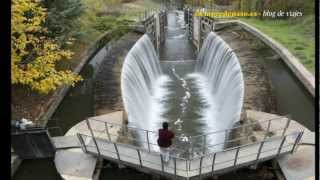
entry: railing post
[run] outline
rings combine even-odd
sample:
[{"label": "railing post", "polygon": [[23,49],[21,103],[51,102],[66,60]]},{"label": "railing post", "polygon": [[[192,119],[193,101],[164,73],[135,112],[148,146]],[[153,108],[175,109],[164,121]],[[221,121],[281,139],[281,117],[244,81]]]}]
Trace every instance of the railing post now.
[{"label": "railing post", "polygon": [[225,148],[228,142],[227,139],[228,133],[228,129],[226,129],[225,132],[225,137],[224,146]]},{"label": "railing post", "polygon": [[184,171],[186,172],[187,176],[188,177],[189,177],[188,164],[188,160],[191,158],[184,159],[185,161],[186,169]]},{"label": "railing post", "polygon": [[174,174],[177,175],[176,162],[176,158],[175,157],[173,158],[174,164]]},{"label": "railing post", "polygon": [[82,148],[83,146],[86,153],[88,152],[84,141],[82,137],[78,132],[77,134],[78,138],[80,142],[82,144]]},{"label": "railing post", "polygon": [[141,150],[137,149],[138,156],[139,158],[140,166],[143,167],[142,162],[140,151]]},{"label": "railing post", "polygon": [[162,154],[160,154],[161,164],[162,172],[164,172],[164,165],[163,158]]},{"label": "railing post", "polygon": [[212,163],[212,172],[211,173],[213,177],[214,174],[214,168],[216,156],[216,153],[214,153]]},{"label": "railing post", "polygon": [[148,136],[149,132],[150,131],[146,130],[146,136],[147,140],[148,150],[150,153],[150,148],[149,135]]},{"label": "railing post", "polygon": [[108,125],[106,121],[105,124],[106,131],[109,141],[111,141],[111,137],[108,129]]},{"label": "railing post", "polygon": [[201,155],[200,161],[199,174],[199,179],[201,179],[202,171],[203,155],[202,157]]},{"label": "railing post", "polygon": [[284,136],[282,140],[277,153],[277,158],[281,152],[281,150],[285,141],[287,137],[288,136]]},{"label": "railing post", "polygon": [[291,153],[293,153],[298,143],[302,137],[302,136],[304,132],[303,131],[299,133],[296,138],[295,142],[291,151]]},{"label": "railing post", "polygon": [[206,149],[206,135],[207,134],[203,135],[203,155],[205,155]]},{"label": "railing post", "polygon": [[263,140],[260,145],[256,159],[256,161],[255,168],[257,166],[260,156],[262,148],[263,148],[264,142]]},{"label": "railing post", "polygon": [[241,147],[238,147],[235,155],[234,166],[236,166],[237,161],[240,148]]},{"label": "railing post", "polygon": [[115,142],[113,144],[116,151],[116,154],[119,161],[120,161],[120,155],[118,149],[118,148]]},{"label": "railing post", "polygon": [[194,151],[193,138],[191,137],[189,138],[191,149],[191,158],[193,158]]},{"label": "railing post", "polygon": [[90,132],[95,145],[98,153],[99,158],[101,155],[99,148],[97,143],[93,132],[89,121],[90,120],[86,119],[86,123],[88,127]]},{"label": "railing post", "polygon": [[268,124],[266,132],[264,137],[264,141],[266,139],[270,129],[271,124],[271,120],[268,120]]},{"label": "railing post", "polygon": [[289,118],[287,118],[287,122],[285,127],[282,133],[282,136],[284,136],[288,128],[291,121],[291,119]]}]

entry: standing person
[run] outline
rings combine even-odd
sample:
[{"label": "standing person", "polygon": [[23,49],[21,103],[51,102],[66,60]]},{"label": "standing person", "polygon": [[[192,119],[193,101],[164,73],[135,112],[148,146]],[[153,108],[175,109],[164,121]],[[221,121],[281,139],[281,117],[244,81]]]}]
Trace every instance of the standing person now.
[{"label": "standing person", "polygon": [[162,126],[163,128],[158,130],[158,138],[157,142],[160,148],[160,151],[163,156],[164,156],[164,160],[166,163],[168,162],[170,157],[169,158],[170,152],[170,147],[172,144],[172,138],[174,138],[174,133],[168,129],[169,125],[167,122],[163,122]]}]

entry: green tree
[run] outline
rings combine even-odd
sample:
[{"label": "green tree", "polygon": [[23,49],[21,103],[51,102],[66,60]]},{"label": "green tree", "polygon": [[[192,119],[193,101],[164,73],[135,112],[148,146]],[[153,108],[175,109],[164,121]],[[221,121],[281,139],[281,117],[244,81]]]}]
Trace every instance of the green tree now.
[{"label": "green tree", "polygon": [[79,24],[77,20],[84,11],[84,8],[82,3],[81,0],[44,0],[42,3],[44,7],[48,9],[48,15],[45,22],[45,25],[48,29],[48,35],[53,38],[56,38],[61,45],[66,45],[65,42],[67,42],[69,39],[74,37],[78,35],[77,32],[78,24]]}]

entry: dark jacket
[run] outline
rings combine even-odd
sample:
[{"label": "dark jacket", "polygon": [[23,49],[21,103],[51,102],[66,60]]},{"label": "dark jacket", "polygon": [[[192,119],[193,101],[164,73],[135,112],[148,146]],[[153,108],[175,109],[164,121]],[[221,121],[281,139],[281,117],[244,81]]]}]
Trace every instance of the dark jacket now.
[{"label": "dark jacket", "polygon": [[158,138],[157,142],[160,147],[164,147],[165,148],[170,147],[172,143],[171,139],[174,137],[174,133],[171,131],[167,129],[159,129],[158,132]]}]

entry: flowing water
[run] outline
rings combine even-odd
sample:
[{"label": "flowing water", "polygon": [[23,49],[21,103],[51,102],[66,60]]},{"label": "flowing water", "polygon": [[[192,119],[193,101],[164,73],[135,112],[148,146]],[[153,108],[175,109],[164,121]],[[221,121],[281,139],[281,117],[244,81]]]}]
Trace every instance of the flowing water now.
[{"label": "flowing water", "polygon": [[195,59],[196,57],[195,52],[195,48],[192,43],[189,39],[188,36],[187,27],[184,21],[184,15],[183,11],[169,11],[167,14],[167,26],[165,27],[166,33],[165,41],[163,45],[159,54],[160,60],[172,61],[181,60],[186,60]]},{"label": "flowing water", "polygon": [[[169,121],[173,125],[173,129],[177,136],[178,140],[175,144],[178,148],[185,149],[184,146],[188,144],[190,136],[200,134],[217,131],[229,128],[239,120],[242,106],[243,96],[243,82],[241,68],[237,58],[230,48],[222,39],[211,32],[207,36],[197,59],[196,67],[195,71],[191,71],[184,75],[180,74],[176,69],[176,65],[171,65],[171,77],[163,73],[160,67],[160,63],[149,37],[145,35],[139,40],[129,52],[124,62],[122,70],[121,85],[125,110],[127,111],[130,125],[146,130],[155,131],[160,128],[163,121]],[[225,133],[219,133],[206,140],[207,145],[220,144],[210,149],[210,151],[218,151],[223,149],[223,143],[226,137]],[[150,134],[150,142],[156,145],[157,133]],[[145,142],[147,140],[144,132],[140,131],[138,135],[141,140]],[[152,146],[152,150],[158,150],[158,146]],[[147,147],[146,142],[142,146]]]},{"label": "flowing water", "polygon": [[[200,134],[203,121],[198,121],[201,117],[198,115],[199,107],[203,108],[207,107],[207,101],[202,101],[199,95],[200,94],[194,83],[195,79],[185,77],[189,72],[195,72],[196,61],[180,61],[183,59],[195,59],[195,49],[192,44],[184,34],[187,33],[182,20],[183,16],[182,11],[170,11],[168,14],[168,26],[166,29],[168,36],[165,43],[162,48],[160,55],[160,60],[171,60],[169,61],[160,61],[160,65],[162,70],[162,79],[171,79],[170,86],[165,87],[167,90],[173,92],[167,98],[170,96],[177,100],[170,100],[171,104],[166,104],[177,108],[170,108],[169,113],[163,113],[162,117],[170,120],[172,127],[179,137],[182,131],[176,129],[181,129],[188,134]],[[80,83],[72,88],[59,107],[54,117],[60,117],[62,121],[57,121],[58,124],[52,122],[51,127],[60,126],[64,132],[77,123],[87,117],[92,115],[94,106],[94,102],[91,97],[93,97],[93,92],[91,89],[90,81],[95,73],[91,67],[95,67],[96,63],[85,65],[82,73],[87,81],[86,85]],[[281,64],[274,64],[269,68],[276,71],[272,71],[273,79],[280,86],[275,86],[276,90],[282,93],[277,97],[277,101],[283,94],[287,95],[287,99],[282,98],[284,102],[293,101],[296,103],[280,103],[277,105],[287,113],[296,113],[309,121],[302,121],[303,124],[314,128],[314,124],[308,122],[310,121],[308,117],[314,115],[307,109],[312,105],[311,100],[307,108],[296,109],[291,107],[302,107],[300,100],[305,100],[303,95],[300,99],[293,98],[289,98],[298,94],[305,94],[305,90],[301,85],[301,88],[295,88],[294,93],[291,88],[286,88],[288,80],[279,77],[279,73],[286,72],[288,68]],[[62,179],[57,172],[52,159],[30,160],[24,160],[13,178],[16,180],[37,180],[41,179],[56,180]],[[150,176],[133,170],[125,170],[117,168],[107,168],[102,170],[100,179],[126,179],[130,178],[145,179],[150,179]],[[249,172],[245,170],[234,173],[230,173],[220,176],[219,179],[245,179],[251,177],[251,179],[256,179],[257,172],[253,170]],[[184,111],[187,113],[178,121],[178,117],[182,111],[179,105],[180,103],[188,104],[188,108]],[[286,73],[287,76],[294,79],[289,83],[297,84],[292,74]],[[190,98],[186,101],[182,101],[184,97],[188,97],[186,89],[190,90]],[[188,86],[183,86],[183,81],[176,77],[184,78]],[[94,59],[106,52],[102,52],[93,59],[93,62],[101,62]],[[158,81],[158,87],[161,87],[161,81]],[[188,117],[194,121],[185,119],[184,118]],[[306,107],[304,102],[302,106]],[[106,51],[103,47],[102,51]],[[175,71],[176,75],[173,73]]]}]

